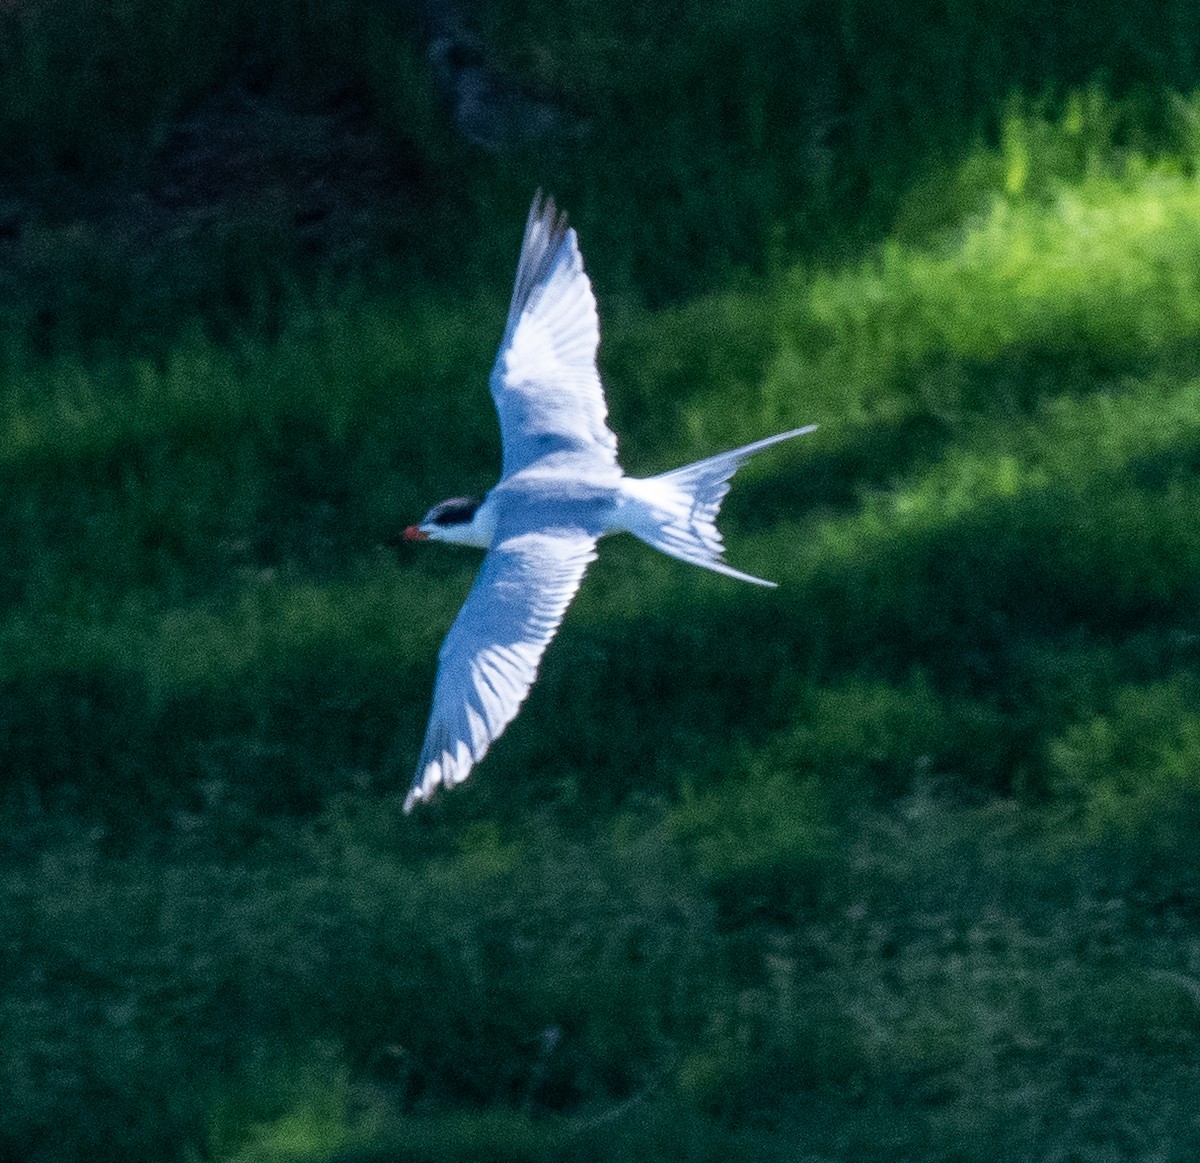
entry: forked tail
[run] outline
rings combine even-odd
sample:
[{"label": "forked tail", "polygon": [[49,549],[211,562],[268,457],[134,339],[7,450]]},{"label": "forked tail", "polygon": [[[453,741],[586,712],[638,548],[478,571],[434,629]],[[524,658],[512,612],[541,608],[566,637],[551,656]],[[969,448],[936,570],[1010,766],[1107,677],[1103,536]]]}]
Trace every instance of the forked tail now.
[{"label": "forked tail", "polygon": [[639,486],[637,492],[645,505],[638,520],[630,524],[630,531],[657,549],[688,562],[752,583],[772,587],[778,584],[737,570],[723,562],[724,546],[716,521],[721,504],[728,493],[732,476],[752,454],[769,446],[812,432],[817,425],[809,425],[772,436],[659,475],[627,484]]}]

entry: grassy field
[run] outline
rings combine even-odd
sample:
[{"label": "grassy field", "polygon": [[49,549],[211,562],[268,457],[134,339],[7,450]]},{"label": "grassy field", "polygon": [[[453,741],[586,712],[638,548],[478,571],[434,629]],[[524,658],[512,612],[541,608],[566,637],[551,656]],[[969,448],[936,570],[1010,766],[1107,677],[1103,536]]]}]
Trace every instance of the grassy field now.
[{"label": "grassy field", "polygon": [[[471,20],[496,65],[591,120],[591,136],[572,149],[490,155],[459,143],[426,73],[418,23],[385,5],[258,4],[27,3],[0,6],[0,530],[0,1160],[375,1163],[396,1160],[1192,1160],[1200,1151],[1200,107],[1191,93],[1200,41],[1181,4],[917,8],[897,27],[870,4],[681,7],[673,26],[635,5],[476,6]],[[605,542],[521,715],[467,784],[405,818],[399,809],[422,738],[438,646],[477,568],[472,553],[389,542],[434,501],[493,483],[500,446],[486,387],[529,195],[542,182],[573,212],[602,309],[602,369],[626,468],[646,474],[809,421],[821,429],[739,473],[723,519],[733,564],[781,583],[768,592],[689,568],[628,539]],[[349,250],[336,213],[305,234],[284,179],[254,179],[273,196],[228,203],[214,181],[174,218],[116,212],[161,188],[174,132],[247,61],[306,172],[326,175],[333,76],[380,125],[381,167],[417,156],[398,211],[363,212],[363,246]]]}]

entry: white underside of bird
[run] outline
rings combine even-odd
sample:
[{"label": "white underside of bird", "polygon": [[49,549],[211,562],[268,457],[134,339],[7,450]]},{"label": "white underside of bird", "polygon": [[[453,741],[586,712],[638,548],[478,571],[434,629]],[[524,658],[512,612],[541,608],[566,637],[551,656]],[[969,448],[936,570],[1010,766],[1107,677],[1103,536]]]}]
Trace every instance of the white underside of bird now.
[{"label": "white underside of bird", "polygon": [[551,201],[538,195],[530,208],[505,332],[489,383],[499,417],[503,449],[501,478],[481,502],[457,497],[432,508],[421,523],[404,531],[408,540],[442,540],[488,550],[475,583],[441,647],[430,720],[405,810],[462,781],[515,716],[535,680],[542,657],[596,553],[596,542],[607,533],[629,532],[659,550],[693,564],[766,587],[776,584],[729,567],[715,520],[734,473],[754,452],[812,431],[815,425],[790,430],[651,478],[628,478],[617,463],[617,441],[607,424],[607,409],[596,364],[599,330],[595,301],[573,231]]}]

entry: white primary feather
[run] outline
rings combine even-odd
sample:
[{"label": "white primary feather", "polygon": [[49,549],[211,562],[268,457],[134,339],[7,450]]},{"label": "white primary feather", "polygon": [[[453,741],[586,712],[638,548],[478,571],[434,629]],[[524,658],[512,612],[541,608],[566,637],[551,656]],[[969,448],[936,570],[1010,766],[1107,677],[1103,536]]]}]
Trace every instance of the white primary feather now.
[{"label": "white primary feather", "polygon": [[607,424],[607,408],[596,364],[599,326],[594,296],[580,256],[576,234],[550,198],[543,201],[540,195],[533,200],[527,223],[505,333],[491,374],[490,387],[500,421],[503,449],[502,480],[546,457],[613,472],[616,466],[617,440]]},{"label": "white primary feather", "polygon": [[403,808],[408,813],[416,802],[429,799],[438,787],[461,783],[516,714],[534,682],[541,659],[595,554],[596,537],[578,528],[499,533],[467,598],[441,648],[431,716],[415,779]]}]

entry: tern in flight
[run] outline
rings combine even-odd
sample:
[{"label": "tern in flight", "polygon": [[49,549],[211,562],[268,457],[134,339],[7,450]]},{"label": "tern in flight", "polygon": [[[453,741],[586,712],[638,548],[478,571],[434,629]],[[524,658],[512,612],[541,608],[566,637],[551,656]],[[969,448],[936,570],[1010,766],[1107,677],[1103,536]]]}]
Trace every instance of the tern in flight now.
[{"label": "tern in flight", "polygon": [[489,382],[499,420],[503,447],[501,479],[482,499],[457,497],[438,504],[404,534],[405,540],[437,540],[487,549],[482,567],[440,650],[431,716],[405,812],[437,791],[462,782],[517,713],[536,678],[540,661],[596,552],[597,540],[609,533],[630,532],[653,547],[685,561],[758,585],[775,585],[729,567],[715,521],[731,477],[753,452],[812,431],[815,424],[784,432],[649,479],[626,477],[617,461],[617,439],[606,423],[606,403],[596,364],[599,330],[595,299],[581,259],[575,230],[539,191],[529,212],[504,334]]}]

